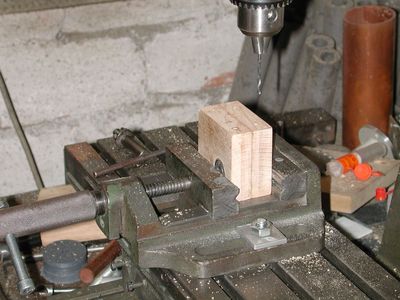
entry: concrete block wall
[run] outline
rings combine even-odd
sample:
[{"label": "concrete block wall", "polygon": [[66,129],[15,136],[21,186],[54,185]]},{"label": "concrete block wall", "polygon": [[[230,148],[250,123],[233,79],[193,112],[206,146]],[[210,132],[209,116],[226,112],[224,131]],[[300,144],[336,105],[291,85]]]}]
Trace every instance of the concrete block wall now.
[{"label": "concrete block wall", "polygon": [[[0,66],[10,91],[16,109],[34,153],[46,187],[64,183],[63,145],[84,141],[94,141],[99,138],[110,136],[114,128],[125,127],[144,130],[196,120],[198,111],[202,106],[228,100],[229,94],[242,45],[243,37],[236,26],[236,8],[226,0],[133,0],[63,9],[0,16]],[[0,196],[34,190],[35,185],[23,152],[8,117],[2,99],[0,99]]]}]

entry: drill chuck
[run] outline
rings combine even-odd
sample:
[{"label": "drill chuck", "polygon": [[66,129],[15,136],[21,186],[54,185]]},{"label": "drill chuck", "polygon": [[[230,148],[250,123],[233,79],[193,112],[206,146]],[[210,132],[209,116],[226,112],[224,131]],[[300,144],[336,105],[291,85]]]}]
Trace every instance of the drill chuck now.
[{"label": "drill chuck", "polygon": [[292,1],[290,0],[282,0],[278,1],[274,0],[250,0],[246,1],[238,0],[231,0],[232,3],[238,6],[238,26],[242,33],[252,38],[253,49],[255,53],[259,55],[263,54],[268,45],[270,38],[280,32],[284,24],[284,7]]}]

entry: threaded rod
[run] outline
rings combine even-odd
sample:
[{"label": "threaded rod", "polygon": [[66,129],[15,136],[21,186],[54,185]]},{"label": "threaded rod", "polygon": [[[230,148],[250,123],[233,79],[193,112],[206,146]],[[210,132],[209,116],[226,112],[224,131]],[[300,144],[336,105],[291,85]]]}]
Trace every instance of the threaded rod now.
[{"label": "threaded rod", "polygon": [[149,197],[155,197],[165,195],[182,192],[190,188],[192,181],[188,178],[183,178],[181,179],[171,180],[163,182],[152,183],[150,184],[144,185],[145,189],[146,192]]}]

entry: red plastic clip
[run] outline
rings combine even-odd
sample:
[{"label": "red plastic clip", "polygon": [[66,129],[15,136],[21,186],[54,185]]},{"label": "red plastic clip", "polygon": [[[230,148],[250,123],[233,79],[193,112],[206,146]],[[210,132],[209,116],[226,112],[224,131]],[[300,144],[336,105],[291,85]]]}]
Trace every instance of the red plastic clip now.
[{"label": "red plastic clip", "polygon": [[378,187],[377,189],[376,187],[375,197],[378,202],[381,202],[387,200],[388,196],[394,192],[394,189],[387,191],[386,192],[386,188],[382,187]]},{"label": "red plastic clip", "polygon": [[385,201],[387,199],[388,193],[387,193],[385,188],[383,187],[380,187],[376,188],[375,196],[376,200],[376,201],[381,202]]}]

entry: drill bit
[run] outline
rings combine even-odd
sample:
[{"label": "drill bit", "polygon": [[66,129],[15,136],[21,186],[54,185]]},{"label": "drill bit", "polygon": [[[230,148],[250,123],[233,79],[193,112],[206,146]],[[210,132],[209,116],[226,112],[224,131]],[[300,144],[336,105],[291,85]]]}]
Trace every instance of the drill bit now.
[{"label": "drill bit", "polygon": [[[260,49],[263,51],[258,51],[257,54],[258,59],[257,64],[258,64],[257,69],[257,92],[258,96],[261,96],[262,94],[262,55],[264,52],[264,48],[267,52],[270,42],[271,38],[262,38],[263,43],[261,48],[260,46],[259,50]],[[254,38],[252,38],[253,42],[254,40]],[[254,42],[253,43],[253,48],[254,46]]]},{"label": "drill bit", "polygon": [[261,87],[262,89],[262,82],[261,73],[261,69],[262,55],[260,54],[258,54],[258,66],[257,70],[258,68],[257,75],[258,75],[257,90],[258,96],[261,96],[262,92]]}]

